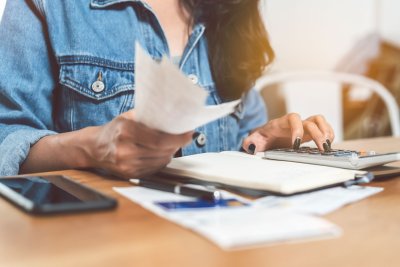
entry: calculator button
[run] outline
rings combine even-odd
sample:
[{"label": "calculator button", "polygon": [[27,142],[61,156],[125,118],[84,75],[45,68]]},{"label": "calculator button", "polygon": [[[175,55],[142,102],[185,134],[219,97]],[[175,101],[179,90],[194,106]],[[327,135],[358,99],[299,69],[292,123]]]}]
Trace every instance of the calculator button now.
[{"label": "calculator button", "polygon": [[309,153],[309,151],[307,150],[298,150],[295,152],[300,153]]},{"label": "calculator button", "polygon": [[351,154],[347,153],[337,153],[333,156],[340,157],[351,157]]},{"label": "calculator button", "polygon": [[326,151],[328,152],[322,152],[321,155],[327,156],[336,155],[334,154],[336,153],[332,152]]},{"label": "calculator button", "polygon": [[296,150],[292,149],[289,148],[282,151],[289,152],[293,152]]}]

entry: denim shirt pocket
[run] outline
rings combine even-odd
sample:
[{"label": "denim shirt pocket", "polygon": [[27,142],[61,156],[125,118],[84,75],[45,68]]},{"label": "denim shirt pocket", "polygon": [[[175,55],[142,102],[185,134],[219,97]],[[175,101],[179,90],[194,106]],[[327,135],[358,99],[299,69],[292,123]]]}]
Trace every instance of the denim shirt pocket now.
[{"label": "denim shirt pocket", "polygon": [[133,63],[120,63],[107,60],[100,60],[96,58],[85,57],[67,61],[65,59],[60,65],[60,74],[59,78],[60,90],[58,96],[56,108],[57,115],[55,117],[59,119],[56,123],[58,130],[63,132],[77,130],[88,126],[101,125],[108,122],[120,114],[134,107],[133,99],[134,91],[134,78]]}]

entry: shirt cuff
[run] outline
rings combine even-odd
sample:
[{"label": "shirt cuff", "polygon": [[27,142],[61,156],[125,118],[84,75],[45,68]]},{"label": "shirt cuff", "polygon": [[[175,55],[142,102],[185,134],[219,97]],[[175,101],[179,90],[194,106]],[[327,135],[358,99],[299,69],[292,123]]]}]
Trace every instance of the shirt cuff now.
[{"label": "shirt cuff", "polygon": [[49,135],[57,134],[56,132],[48,130],[29,130],[25,129],[16,131],[6,137],[3,141],[0,146],[0,176],[7,176],[18,175],[20,166],[26,158],[29,152],[31,147],[38,141],[42,138]]}]

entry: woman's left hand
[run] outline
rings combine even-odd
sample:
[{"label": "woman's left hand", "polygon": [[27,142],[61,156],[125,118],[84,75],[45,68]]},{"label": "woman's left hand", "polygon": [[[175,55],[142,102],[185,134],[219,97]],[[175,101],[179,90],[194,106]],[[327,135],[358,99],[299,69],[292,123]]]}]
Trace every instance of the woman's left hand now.
[{"label": "woman's left hand", "polygon": [[263,126],[253,130],[249,136],[243,141],[243,149],[252,154],[259,151],[265,151],[269,149],[291,147],[297,150],[301,143],[313,140],[320,151],[329,150],[334,138],[334,132],[332,128],[322,115],[311,116],[305,120],[301,120],[299,114],[291,113],[281,117],[270,121]]}]

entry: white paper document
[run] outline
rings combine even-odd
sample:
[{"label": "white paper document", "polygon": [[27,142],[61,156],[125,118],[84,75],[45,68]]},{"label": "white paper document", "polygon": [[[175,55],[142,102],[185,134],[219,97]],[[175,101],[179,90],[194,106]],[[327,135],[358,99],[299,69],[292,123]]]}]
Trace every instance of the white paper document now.
[{"label": "white paper document", "polygon": [[136,60],[135,64],[136,70],[135,109],[136,119],[148,127],[173,134],[181,134],[195,129],[195,128],[234,112],[235,107],[239,104],[240,100],[230,102],[218,105],[206,106],[206,99],[208,94],[206,90],[195,85],[171,62],[165,57],[159,62],[155,61],[136,43]]},{"label": "white paper document", "polygon": [[239,152],[228,152],[212,153],[211,152],[186,156],[172,159],[170,163],[161,172],[174,175],[193,178],[204,181],[220,183],[228,185],[254,189],[270,191],[285,194],[291,194],[314,189],[325,186],[342,183],[349,180],[353,180],[356,175],[366,174],[366,171],[361,171],[329,167],[325,166],[282,161],[264,159],[257,156],[249,156],[248,154]]},{"label": "white paper document", "polygon": [[359,186],[355,185],[348,188],[340,187],[336,187],[303,194],[296,195],[287,197],[269,196],[257,199],[253,203],[253,205],[257,205],[265,207],[281,209],[281,210],[292,211],[309,214],[324,215],[342,207],[383,191],[383,188],[379,187]]},{"label": "white paper document", "polygon": [[[307,239],[325,238],[338,236],[341,232],[340,228],[325,220],[309,215],[277,209],[251,205],[242,207],[233,207],[194,209],[169,211],[155,204],[155,202],[166,201],[176,201],[195,200],[192,198],[140,187],[126,187],[124,188],[113,188],[118,192],[134,202],[162,217],[202,235],[216,244],[225,250],[246,248],[268,244],[297,241]],[[223,198],[236,196],[227,192],[223,192]]]}]

